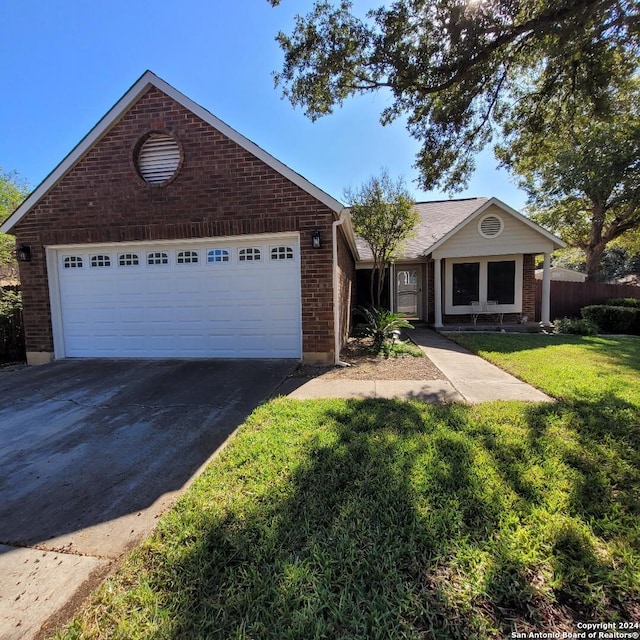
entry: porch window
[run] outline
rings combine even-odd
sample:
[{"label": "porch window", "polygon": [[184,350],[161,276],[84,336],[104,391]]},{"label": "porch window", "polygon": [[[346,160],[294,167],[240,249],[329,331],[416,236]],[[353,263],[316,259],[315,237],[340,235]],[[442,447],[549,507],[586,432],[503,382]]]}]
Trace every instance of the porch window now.
[{"label": "porch window", "polygon": [[496,301],[500,304],[514,304],[515,294],[515,272],[516,270],[515,261],[514,260],[502,261],[488,262],[487,269],[487,299]]},{"label": "porch window", "polygon": [[452,301],[454,306],[469,306],[471,302],[479,299],[480,265],[477,261],[470,263],[457,263],[453,264],[453,299]]},{"label": "porch window", "polygon": [[500,313],[518,313],[522,311],[523,297],[523,257],[517,254],[476,257],[475,256],[446,259],[444,270],[444,313],[454,315],[467,315],[473,302],[484,304],[490,301],[497,306]]}]

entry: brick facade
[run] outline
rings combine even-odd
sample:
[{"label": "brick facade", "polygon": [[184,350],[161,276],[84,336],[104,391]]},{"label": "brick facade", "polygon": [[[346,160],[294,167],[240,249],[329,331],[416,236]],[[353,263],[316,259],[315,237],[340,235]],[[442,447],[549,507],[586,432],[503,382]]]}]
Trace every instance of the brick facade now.
[{"label": "brick facade", "polygon": [[[27,352],[53,352],[53,344],[45,253],[44,246],[62,244],[164,240],[299,231],[301,255],[303,356],[313,361],[332,361],[334,353],[331,226],[336,214],[331,209],[152,85],[139,99],[14,228],[17,243],[31,245],[33,261],[20,264]],[[170,132],[180,143],[182,154],[181,169],[173,181],[163,187],[151,186],[138,176],[134,162],[134,152],[142,137],[150,131]],[[343,297],[347,297],[353,259],[347,249],[340,252]],[[312,249],[311,234],[316,228],[320,231],[323,240],[321,249]]]},{"label": "brick facade", "polygon": [[536,293],[535,266],[535,255],[526,253],[523,257],[523,310],[522,315],[527,316],[529,322],[533,322],[535,319]]}]

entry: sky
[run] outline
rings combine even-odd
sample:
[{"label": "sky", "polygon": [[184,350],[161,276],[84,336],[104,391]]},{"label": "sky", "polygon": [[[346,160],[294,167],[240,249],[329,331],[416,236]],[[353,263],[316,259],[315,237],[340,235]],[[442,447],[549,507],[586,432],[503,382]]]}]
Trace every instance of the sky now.
[{"label": "sky", "polygon": [[[143,2],[139,0],[0,0],[0,171],[15,171],[33,189],[45,178],[148,68],[154,73],[336,199],[344,201],[344,188],[357,187],[385,167],[393,178],[402,177],[417,201],[443,199],[451,195],[440,191],[423,192],[416,183],[418,175],[413,166],[419,146],[399,121],[383,128],[378,117],[390,99],[381,93],[352,98],[330,115],[311,123],[300,108],[294,109],[274,85],[273,73],[281,68],[283,55],[274,37],[280,31],[291,33],[296,13],[306,14],[313,0],[284,0],[275,9],[265,0],[192,0]],[[453,197],[495,196],[516,209],[522,209],[527,198],[506,172],[497,169],[492,153],[486,151],[477,160],[478,169],[466,189]],[[369,4],[361,0],[355,6]]]}]

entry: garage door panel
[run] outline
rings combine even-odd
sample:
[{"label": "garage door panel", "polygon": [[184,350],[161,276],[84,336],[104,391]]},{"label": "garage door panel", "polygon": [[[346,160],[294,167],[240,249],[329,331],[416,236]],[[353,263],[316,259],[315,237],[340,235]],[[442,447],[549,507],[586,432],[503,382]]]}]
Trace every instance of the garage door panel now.
[{"label": "garage door panel", "polygon": [[[205,258],[213,243],[187,249],[199,251],[200,263],[175,264],[176,250],[149,243],[137,246],[116,247],[108,251],[82,246],[58,253],[58,280],[65,355],[76,357],[301,357],[300,273],[298,260],[267,260],[269,243],[250,242],[262,250],[263,260],[259,263],[238,263],[238,249],[225,242],[224,247],[230,250],[231,261],[223,263],[208,263]],[[169,257],[169,265],[148,265],[146,255],[154,252],[165,252]],[[111,255],[111,267],[88,268],[95,253]],[[140,257],[139,265],[118,266],[117,256],[123,253],[137,253]],[[83,261],[83,268],[64,268],[64,257],[71,255]],[[290,236],[286,244],[293,246]]]},{"label": "garage door panel", "polygon": [[229,294],[232,290],[232,280],[233,274],[226,273],[224,274],[216,273],[208,274],[203,283],[203,292],[210,295]]},{"label": "garage door panel", "polygon": [[118,309],[119,319],[120,323],[127,325],[128,324],[136,324],[143,323],[145,319],[146,314],[144,308],[138,307],[128,307]]}]

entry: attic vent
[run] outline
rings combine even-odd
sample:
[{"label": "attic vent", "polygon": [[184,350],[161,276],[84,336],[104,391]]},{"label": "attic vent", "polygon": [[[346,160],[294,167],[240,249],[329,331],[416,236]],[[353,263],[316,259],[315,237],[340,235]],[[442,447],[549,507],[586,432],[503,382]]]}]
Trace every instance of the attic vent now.
[{"label": "attic vent", "polygon": [[149,135],[141,145],[137,154],[137,168],[142,178],[151,185],[161,185],[171,179],[176,173],[179,167],[181,158],[180,148],[176,140],[169,134],[157,132]]},{"label": "attic vent", "polygon": [[480,220],[478,227],[479,233],[486,238],[491,238],[499,236],[503,229],[503,221],[498,215],[487,215]]}]

